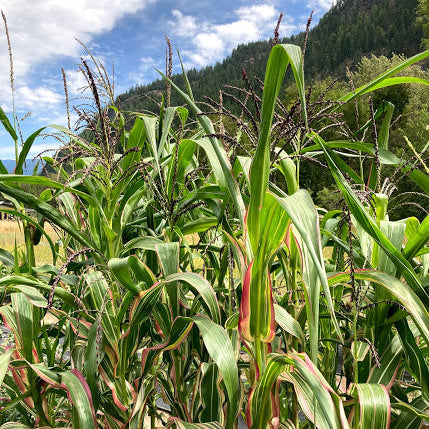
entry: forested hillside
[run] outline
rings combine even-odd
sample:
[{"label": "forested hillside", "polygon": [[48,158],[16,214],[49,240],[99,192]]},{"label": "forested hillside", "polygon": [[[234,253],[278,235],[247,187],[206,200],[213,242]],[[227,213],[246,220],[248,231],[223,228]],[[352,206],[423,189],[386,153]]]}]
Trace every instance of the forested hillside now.
[{"label": "forested hillside", "polygon": [[[422,29],[416,24],[416,12],[419,0],[340,0],[320,21],[309,33],[305,62],[306,79],[324,78],[332,75],[345,76],[345,67],[356,65],[364,55],[372,54],[389,56],[393,53],[410,56],[421,50]],[[198,70],[189,70],[188,74],[196,101],[203,101],[203,96],[216,97],[220,88],[227,84],[240,86],[242,69],[244,66],[248,75],[263,77],[266,61],[272,41],[259,41],[239,46],[221,63]],[[165,91],[165,82],[158,80],[148,85],[135,87],[120,97],[123,109],[133,111],[152,110],[155,102],[160,102],[161,93]],[[304,33],[284,39],[280,42],[303,45]],[[183,85],[182,77],[178,75],[173,78],[178,85]],[[180,102],[177,94],[173,92],[172,104]]]}]

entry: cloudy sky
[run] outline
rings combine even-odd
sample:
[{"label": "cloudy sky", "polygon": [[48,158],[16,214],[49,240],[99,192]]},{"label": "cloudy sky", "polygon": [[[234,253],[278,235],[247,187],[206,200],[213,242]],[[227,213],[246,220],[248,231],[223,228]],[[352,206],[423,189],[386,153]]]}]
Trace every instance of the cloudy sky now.
[{"label": "cloudy sky", "polygon": [[[200,68],[221,60],[230,53],[237,44],[269,38],[272,34],[279,13],[283,12],[284,16],[280,31],[281,36],[288,36],[304,30],[310,12],[314,9],[314,24],[331,6],[332,0],[198,0],[2,0],[0,5],[7,19],[13,54],[16,116],[21,120],[21,128],[24,139],[40,127],[51,124],[66,125],[66,117],[61,69],[65,70],[69,87],[70,97],[77,97],[84,81],[76,70],[85,51],[76,39],[85,44],[95,56],[103,62],[109,71],[114,63],[115,91],[117,95],[138,84],[149,83],[158,77],[155,68],[165,69],[165,33],[169,36],[175,48],[179,50],[187,68]],[[0,25],[0,105],[12,121],[12,100],[10,86],[9,56],[4,26]],[[0,128],[0,159],[14,159],[14,145],[4,130]],[[36,154],[56,144],[48,137],[36,140],[31,155]]]}]

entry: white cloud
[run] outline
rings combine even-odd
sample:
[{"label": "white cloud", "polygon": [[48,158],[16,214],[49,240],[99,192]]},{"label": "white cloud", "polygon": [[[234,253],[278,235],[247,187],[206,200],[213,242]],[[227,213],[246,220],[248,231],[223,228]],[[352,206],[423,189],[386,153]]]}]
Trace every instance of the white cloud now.
[{"label": "white cloud", "polygon": [[[183,15],[179,10],[173,10],[172,13],[174,20],[168,22],[175,27],[175,34],[180,37],[186,37],[192,36],[196,33],[198,29],[198,25],[195,17]],[[181,24],[176,27],[176,22]]]},{"label": "white cloud", "polygon": [[[75,37],[85,43],[89,43],[94,36],[112,29],[117,21],[127,13],[135,13],[154,0],[75,0],[71,2],[54,0],[3,0],[1,6],[7,18],[12,47],[16,82],[25,86],[20,91],[25,93],[25,87],[29,85],[27,81],[29,75],[35,67],[62,56],[73,57],[79,57],[81,46],[76,42]],[[9,81],[9,67],[3,67],[0,71],[0,103],[9,103],[10,96],[5,102],[4,94],[8,93]],[[6,40],[3,36],[0,40],[0,60],[2,64],[9,64]],[[47,94],[48,100],[52,100],[52,94]],[[43,93],[38,88],[38,94]]]},{"label": "white cloud", "polygon": [[15,94],[15,101],[17,105],[19,105],[21,110],[26,109],[32,111],[32,110],[41,108],[44,109],[49,109],[54,106],[58,106],[63,100],[63,96],[49,88],[41,86],[33,88],[26,86],[21,86],[16,89]]},{"label": "white cloud", "polygon": [[69,96],[80,96],[85,89],[87,88],[88,84],[86,79],[83,74],[80,70],[66,70],[65,72],[67,85],[67,89]]},{"label": "white cloud", "polygon": [[[173,11],[173,20],[169,20],[169,26],[174,29],[173,34],[180,49],[180,44],[188,45],[191,39],[191,47],[183,50],[186,66],[191,67],[195,66],[199,67],[214,63],[223,59],[235,47],[240,43],[245,43],[271,37],[280,12],[272,4],[261,4],[241,7],[234,11],[235,19],[223,24],[217,24],[209,20],[198,22],[195,17],[184,14],[177,10]],[[284,16],[281,26],[282,36],[290,35],[296,28],[290,17]]]}]

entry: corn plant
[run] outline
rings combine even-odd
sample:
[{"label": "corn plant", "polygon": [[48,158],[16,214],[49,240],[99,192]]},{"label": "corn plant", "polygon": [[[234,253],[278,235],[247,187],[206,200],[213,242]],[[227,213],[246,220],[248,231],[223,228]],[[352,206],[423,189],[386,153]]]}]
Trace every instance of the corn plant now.
[{"label": "corn plant", "polygon": [[[93,72],[84,62],[83,69],[94,98],[94,111],[82,113],[90,133],[82,135],[57,127],[73,144],[73,151],[61,160],[45,159],[57,172],[59,179],[39,178],[46,189],[38,198],[27,193],[18,185],[35,180],[22,175],[0,175],[0,190],[24,206],[29,207],[64,231],[66,254],[62,266],[48,265],[1,277],[0,290],[12,298],[2,303],[0,313],[14,336],[15,346],[1,346],[0,379],[6,400],[3,411],[18,410],[17,423],[3,421],[3,427],[142,428],[157,421],[180,428],[236,427],[239,416],[252,428],[318,428],[419,427],[428,417],[426,345],[429,339],[427,279],[428,221],[411,218],[391,223],[386,213],[388,197],[380,190],[381,165],[391,163],[406,169],[387,149],[389,118],[374,111],[371,126],[382,122],[380,137],[374,144],[352,141],[326,141],[309,125],[301,48],[290,45],[275,45],[271,51],[266,70],[256,148],[250,158],[236,157],[233,165],[212,121],[199,109],[186,78],[187,93],[170,83],[181,95],[188,108],[160,106],[159,116],[134,113],[131,126],[126,126],[125,116],[113,103],[113,97],[102,103]],[[289,66],[298,90],[302,128],[301,143],[288,154],[284,145],[276,163],[271,164],[273,123],[279,90]],[[315,206],[308,191],[301,189],[296,155],[323,156],[346,203],[341,211],[325,212]],[[341,99],[348,103],[360,94],[413,79],[392,77],[396,72],[429,55],[426,51]],[[348,149],[371,155],[372,168],[368,181],[344,162],[336,149]],[[285,190],[271,182],[276,169],[286,178]],[[324,247],[333,247],[332,256],[325,262]],[[160,413],[158,401],[162,397],[168,416]],[[402,374],[414,377],[405,386]],[[423,183],[424,172],[413,176]],[[190,122],[189,111],[197,121]]]}]

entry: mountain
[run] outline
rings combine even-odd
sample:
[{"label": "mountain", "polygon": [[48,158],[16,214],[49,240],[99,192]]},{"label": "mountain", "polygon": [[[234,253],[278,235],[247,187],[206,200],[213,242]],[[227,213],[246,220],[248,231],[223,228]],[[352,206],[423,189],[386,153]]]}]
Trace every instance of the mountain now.
[{"label": "mountain", "polygon": [[[38,172],[40,172],[42,168],[39,160],[28,159],[25,163],[24,166],[23,171],[24,169],[24,175],[32,175],[35,167],[38,163]],[[7,169],[8,173],[12,174],[14,170],[16,165],[16,161],[11,159],[7,159],[1,161],[6,169]]]},{"label": "mountain", "polygon": [[[319,23],[309,33],[305,59],[306,79],[310,80],[330,76],[344,76],[346,66],[352,67],[359,62],[362,57],[371,54],[389,56],[393,53],[411,56],[419,52],[423,33],[421,28],[415,24],[418,0],[338,0],[337,4],[323,16]],[[197,70],[193,69],[187,72],[196,101],[203,101],[205,96],[217,99],[219,90],[226,84],[234,86],[242,86],[242,69],[244,68],[249,77],[257,76],[263,79],[266,62],[272,41],[268,40],[239,45],[223,62]],[[122,109],[132,111],[152,111],[161,100],[161,95],[165,93],[165,82],[160,79],[150,84],[135,87],[119,97]],[[279,41],[282,43],[290,43],[303,46],[305,35],[302,33]],[[172,80],[183,89],[184,83],[182,75],[175,75]],[[173,90],[172,105],[183,103]]]}]

